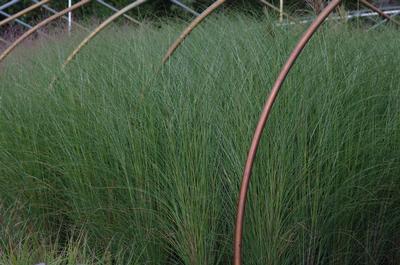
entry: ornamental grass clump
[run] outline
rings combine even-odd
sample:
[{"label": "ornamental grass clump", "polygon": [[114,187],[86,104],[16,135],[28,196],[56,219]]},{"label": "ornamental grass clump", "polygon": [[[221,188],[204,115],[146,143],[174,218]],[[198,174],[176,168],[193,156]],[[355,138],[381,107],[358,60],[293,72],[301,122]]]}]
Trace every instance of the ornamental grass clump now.
[{"label": "ornamental grass clump", "polygon": [[[0,103],[0,222],[0,264],[32,264],[43,262],[47,264],[230,264],[232,255],[232,240],[237,194],[247,151],[262,105],[277,74],[304,28],[299,26],[286,28],[274,26],[271,21],[231,14],[207,19],[162,67],[160,62],[166,48],[185,25],[168,21],[160,28],[146,24],[139,28],[111,28],[92,41],[61,75],[60,66],[79,39],[74,36],[62,42],[39,43],[35,49],[21,49],[1,68]],[[329,23],[317,33],[294,67],[283,87],[262,140],[251,182],[244,229],[243,264],[399,264],[400,186],[400,69],[399,34],[390,27],[368,32],[352,26]],[[60,77],[51,90],[47,87],[55,74]]]}]

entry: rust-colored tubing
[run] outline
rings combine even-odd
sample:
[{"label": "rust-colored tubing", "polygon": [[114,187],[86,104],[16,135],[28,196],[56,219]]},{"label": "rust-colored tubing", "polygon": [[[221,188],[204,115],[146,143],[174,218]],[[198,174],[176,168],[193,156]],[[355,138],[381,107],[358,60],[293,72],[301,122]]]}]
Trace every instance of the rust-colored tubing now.
[{"label": "rust-colored tubing", "polygon": [[289,58],[283,67],[275,83],[265,104],[257,125],[248,154],[244,170],[242,182],[239,195],[234,240],[234,250],[233,265],[242,265],[241,256],[241,251],[243,227],[245,208],[249,184],[254,161],[262,134],[274,103],[280,89],[289,72],[299,55],[318,28],[325,20],[328,16],[341,2],[341,0],[333,0],[324,9],[310,26],[301,38],[292,52]]},{"label": "rust-colored tubing", "polygon": [[90,2],[92,0],[81,0],[81,1],[74,5],[69,8],[67,8],[52,16],[42,21],[32,28],[26,32],[21,36],[6,49],[0,56],[0,62],[16,48],[20,43],[31,35],[40,28],[46,25],[52,21],[75,9],[76,9]]},{"label": "rust-colored tubing", "polygon": [[360,4],[361,3],[372,10],[379,14],[382,17],[394,23],[399,26],[400,26],[400,24],[399,22],[395,20],[391,17],[383,12],[383,11],[376,7],[372,4],[365,0],[360,0]]},{"label": "rust-colored tubing", "polygon": [[181,34],[169,48],[167,52],[163,58],[162,63],[165,64],[172,55],[174,52],[180,45],[187,36],[193,31],[196,26],[200,23],[209,15],[226,1],[227,0],[218,0],[215,2],[205,10],[190,23],[190,24]]},{"label": "rust-colored tubing", "polygon": [[31,11],[47,3],[52,0],[44,0],[35,4],[28,7],[29,8],[24,9],[17,13],[1,21],[0,22],[0,27],[14,20]]}]

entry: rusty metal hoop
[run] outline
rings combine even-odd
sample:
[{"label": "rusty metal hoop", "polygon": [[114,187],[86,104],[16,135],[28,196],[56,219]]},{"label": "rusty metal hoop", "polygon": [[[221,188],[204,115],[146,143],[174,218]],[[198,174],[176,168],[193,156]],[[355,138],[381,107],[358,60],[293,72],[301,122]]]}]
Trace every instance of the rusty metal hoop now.
[{"label": "rusty metal hoop", "polygon": [[[310,26],[299,41],[286,62],[273,86],[268,98],[265,104],[257,125],[252,141],[248,154],[245,166],[240,189],[237,210],[234,240],[234,250],[233,265],[241,265],[241,250],[245,209],[249,185],[254,161],[262,134],[274,103],[282,85],[296,60],[313,35],[319,27],[341,2],[341,0],[333,0],[321,13]],[[399,23],[365,0],[361,0],[360,2],[377,13],[381,16],[399,25]]]},{"label": "rusty metal hoop", "polygon": [[[250,180],[255,157],[256,155],[261,137],[272,108],[278,94],[288,74],[298,57],[313,35],[319,27],[341,2],[341,0],[333,0],[321,13],[310,26],[299,41],[286,62],[273,86],[268,98],[265,104],[257,125],[248,154],[244,171],[239,195],[238,206],[235,230],[234,247],[234,265],[241,265],[241,248],[245,207]],[[361,0],[360,2],[379,14],[381,16],[399,25],[399,23],[388,16],[383,12],[365,0]]]},{"label": "rusty metal hoop", "polygon": [[0,62],[6,58],[20,43],[31,35],[36,31],[47,24],[56,19],[71,11],[76,9],[90,2],[92,0],[81,0],[81,1],[77,3],[69,8],[67,8],[48,18],[42,21],[35,26],[31,29],[26,32],[21,36],[6,49],[0,56]]},{"label": "rusty metal hoop", "polygon": [[[341,4],[342,0],[332,0],[313,22],[296,45],[289,58],[278,77],[265,104],[255,131],[250,149],[249,150],[244,171],[239,195],[237,212],[234,239],[234,250],[233,265],[241,265],[241,249],[245,208],[249,184],[254,161],[262,134],[269,116],[271,110],[279,91],[290,70],[298,57],[315,32],[319,27],[335,9]],[[165,63],[182,42],[200,22],[225,1],[221,0],[216,2],[208,8],[187,27],[173,44],[171,45],[163,59],[163,63]],[[379,9],[369,3],[365,0],[360,0],[364,5],[376,12],[381,16],[397,24],[399,24],[395,21]]]},{"label": "rusty metal hoop", "polygon": [[360,4],[361,3],[372,10],[379,14],[381,17],[386,19],[390,21],[399,26],[400,26],[400,22],[397,21],[388,15],[383,12],[383,11],[376,7],[372,4],[370,3],[366,0],[360,0]]},{"label": "rusty metal hoop", "polygon": [[162,61],[162,64],[165,64],[175,51],[189,34],[192,32],[195,27],[199,24],[209,15],[216,9],[223,4],[226,0],[217,0],[190,23],[189,25],[181,34],[169,48]]},{"label": "rusty metal hoop", "polygon": [[296,60],[313,35],[319,27],[341,2],[341,0],[333,0],[324,9],[313,22],[301,38],[290,55],[273,86],[259,119],[252,141],[248,154],[245,166],[241,184],[238,202],[234,240],[234,250],[233,265],[241,265],[241,250],[244,218],[247,195],[254,161],[258,148],[262,134],[274,103],[282,85]]}]

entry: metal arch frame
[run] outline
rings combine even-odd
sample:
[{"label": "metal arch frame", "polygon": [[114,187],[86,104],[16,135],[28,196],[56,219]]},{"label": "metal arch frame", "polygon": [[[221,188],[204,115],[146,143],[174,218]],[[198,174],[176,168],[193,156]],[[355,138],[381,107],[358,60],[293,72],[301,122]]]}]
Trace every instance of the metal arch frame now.
[{"label": "metal arch frame", "polygon": [[[372,12],[368,12],[362,13],[364,12],[358,12],[354,14],[348,14],[348,15],[344,17],[348,19],[361,18],[369,18],[373,16],[379,16],[383,17],[381,15],[373,11]],[[280,26],[285,26],[299,24],[309,24],[315,19],[313,18],[311,19],[306,19],[299,21],[295,22],[291,22],[276,24]],[[392,16],[400,14],[400,9],[395,9],[397,10],[382,11],[387,15],[392,15]],[[333,20],[331,21],[337,20],[341,20],[343,17],[338,16],[331,16],[326,20]],[[384,17],[383,18],[385,19],[380,22],[380,23],[389,21]],[[392,23],[394,21],[392,17],[391,19]],[[373,22],[377,22],[374,19]]]},{"label": "metal arch frame", "polygon": [[19,0],[13,0],[1,6],[0,7],[0,11],[1,11],[7,8],[12,6],[17,3],[21,1]]},{"label": "metal arch frame", "polygon": [[163,58],[162,63],[165,64],[175,51],[189,34],[193,31],[195,27],[199,24],[209,15],[225,2],[227,1],[225,0],[217,0],[190,23],[189,25],[181,34],[176,40],[170,47],[167,52]]},{"label": "metal arch frame", "polygon": [[[257,125],[247,157],[241,184],[238,201],[234,241],[234,250],[233,265],[242,265],[242,260],[241,253],[245,208],[252,170],[260,141],[271,111],[279,92],[286,78],[298,57],[319,27],[343,0],[332,0],[322,11],[309,27],[294,48],[273,86],[262,111]],[[136,1],[117,12],[106,20],[87,37],[81,43],[67,59],[61,68],[65,68],[67,65],[86,44],[108,25],[117,18],[133,8],[147,1],[148,0],[136,0]],[[201,21],[227,0],[218,0],[209,7],[193,21],[179,37],[175,43],[171,46],[163,60],[164,64],[179,45]],[[36,30],[62,15],[91,1],[92,0],[83,0],[70,8],[65,9],[57,14],[43,21],[22,36],[7,49],[0,57],[0,62],[9,53],[21,42]],[[379,9],[364,0],[359,1],[364,4],[388,20],[394,21]]]},{"label": "metal arch frame", "polygon": [[0,27],[14,20],[31,11],[51,1],[52,0],[43,0],[39,2],[26,8],[15,14],[5,19],[0,21]]},{"label": "metal arch frame", "polygon": [[[109,4],[102,0],[97,0],[95,1],[102,5],[115,12],[118,12],[119,10],[113,6]],[[137,20],[126,14],[123,14],[124,17],[132,22],[136,23],[138,25],[142,24]]]},{"label": "metal arch frame", "polygon": [[234,238],[234,248],[233,265],[242,265],[242,251],[243,229],[245,209],[252,170],[262,134],[271,111],[279,92],[287,76],[298,57],[319,27],[334,10],[338,6],[341,4],[342,0],[332,0],[322,11],[309,27],[296,45],[282,69],[276,80],[266,101],[262,111],[254,133],[249,151],[247,157],[239,193]]},{"label": "metal arch frame", "polygon": [[[99,33],[107,27],[110,23],[130,10],[148,1],[146,0],[136,0],[136,1],[126,6],[111,16],[103,22],[84,39],[74,50],[66,59],[61,67],[61,70],[65,69],[65,68],[76,56],[81,50],[84,47]],[[50,85],[51,87],[52,85],[56,79],[56,77],[54,77]]]},{"label": "metal arch frame", "polygon": [[[366,31],[368,31],[372,30],[378,27],[388,21],[388,19],[386,19],[382,21],[373,26]],[[390,16],[393,20],[394,18],[394,17],[399,15],[400,11],[399,13],[396,14],[396,13]]]},{"label": "metal arch frame", "polygon": [[[32,27],[32,26],[27,23],[24,22],[18,19],[15,19],[16,22],[21,25],[29,29],[33,28]],[[0,14],[6,17],[6,19],[11,17],[13,16],[9,14],[2,10],[0,10]]]},{"label": "metal arch frame", "polygon": [[169,0],[169,1],[177,6],[181,7],[181,8],[187,12],[188,12],[197,17],[197,16],[201,15],[200,14],[192,9],[181,2],[177,0]]},{"label": "metal arch frame", "polygon": [[[234,235],[233,254],[233,265],[242,265],[242,251],[243,229],[246,201],[254,162],[261,138],[263,132],[278,94],[286,78],[297,59],[305,47],[319,27],[328,17],[342,2],[342,0],[332,0],[322,11],[305,32],[296,45],[282,69],[275,82],[265,103],[255,130],[247,157],[243,173],[239,194]],[[225,2],[224,0],[218,0],[208,8],[186,28],[174,43],[169,48],[162,62],[165,63],[182,42],[200,22],[219,6]],[[377,13],[381,16],[398,24],[383,12],[365,0],[360,0],[360,2]]]},{"label": "metal arch frame", "polygon": [[[237,211],[234,235],[233,265],[242,265],[242,252],[243,230],[245,211],[248,191],[254,162],[262,135],[274,104],[280,90],[286,78],[297,59],[314,34],[320,26],[336,8],[341,4],[342,0],[332,0],[322,11],[305,32],[296,45],[280,72],[273,86],[265,103],[256,127],[248,153],[241,182],[237,207]],[[397,21],[393,20],[378,8],[374,6],[365,0],[359,0],[362,4],[376,12],[381,16],[393,22],[398,25],[400,25]]]},{"label": "metal arch frame", "polygon": [[[15,22],[30,30],[31,29],[34,27],[17,18],[14,18]],[[8,19],[12,17],[13,16],[9,14],[4,11],[0,10],[0,14],[6,17],[7,18],[1,21],[1,22]],[[38,33],[44,36],[49,37],[47,34],[41,31],[38,31]]]},{"label": "metal arch frame", "polygon": [[382,17],[389,21],[393,22],[394,23],[399,26],[400,26],[400,22],[397,21],[390,16],[388,15],[384,12],[370,3],[366,0],[360,0],[360,3],[377,13]]},{"label": "metal arch frame", "polygon": [[74,10],[92,1],[93,0],[81,0],[81,1],[75,4],[69,8],[67,8],[48,18],[42,21],[35,26],[33,28],[26,32],[10,45],[0,56],[0,63],[24,40],[27,38],[39,29],[54,20],[73,10]]},{"label": "metal arch frame", "polygon": [[[226,0],[217,0],[193,20],[189,25],[181,34],[169,48],[162,60],[162,64],[165,64],[185,39],[194,29],[198,25],[209,15],[214,11],[220,6],[226,2]],[[268,2],[264,0],[260,0],[261,2],[262,3],[270,7],[276,11],[278,10],[279,12],[279,9]],[[288,15],[289,14],[284,13],[285,16],[292,20],[296,20],[295,19]]]},{"label": "metal arch frame", "polygon": [[[48,11],[54,14],[56,14],[59,12],[55,10],[48,6],[49,5],[44,4],[42,7]],[[73,20],[72,23],[73,25],[77,26],[82,29],[86,31],[90,31],[87,28],[81,25]],[[63,15],[61,18],[67,21],[68,21],[68,17],[67,17]],[[38,1],[40,0],[31,0],[31,2],[36,3],[40,2]]]},{"label": "metal arch frame", "polygon": [[[122,9],[115,13],[103,22],[86,37],[74,50],[67,58],[64,62],[61,67],[61,71],[63,71],[68,65],[77,55],[91,40],[117,18],[123,15],[127,12],[140,5],[148,1],[146,0],[136,0],[136,1],[126,6]],[[58,77],[57,75],[54,75],[50,82],[49,87],[50,88],[52,88],[55,82],[57,81]],[[223,3],[226,0],[222,0]],[[196,19],[198,18],[197,16]]]},{"label": "metal arch frame", "polygon": [[[162,63],[165,64],[174,53],[177,49],[188,36],[194,29],[196,27],[209,15],[216,9],[223,4],[227,0],[217,0],[197,17],[197,18],[192,21],[189,25],[174,42],[169,48],[162,59]],[[371,4],[366,0],[360,0],[359,2],[375,12],[380,16],[400,26],[400,23],[378,8]],[[265,4],[266,1],[259,0]],[[304,21],[300,21],[300,23],[304,23]]]}]

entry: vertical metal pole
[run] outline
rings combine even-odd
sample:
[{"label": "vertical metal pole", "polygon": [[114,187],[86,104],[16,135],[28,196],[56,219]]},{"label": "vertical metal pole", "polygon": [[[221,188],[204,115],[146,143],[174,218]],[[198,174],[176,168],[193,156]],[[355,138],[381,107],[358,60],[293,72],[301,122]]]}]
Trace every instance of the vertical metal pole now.
[{"label": "vertical metal pole", "polygon": [[[69,34],[71,33],[72,25],[72,12],[70,12],[72,11],[68,12],[68,30]],[[69,9],[72,5],[72,0],[68,0],[68,7]]]},{"label": "vertical metal pole", "polygon": [[283,0],[280,0],[280,17],[279,18],[280,22],[283,22]]}]

